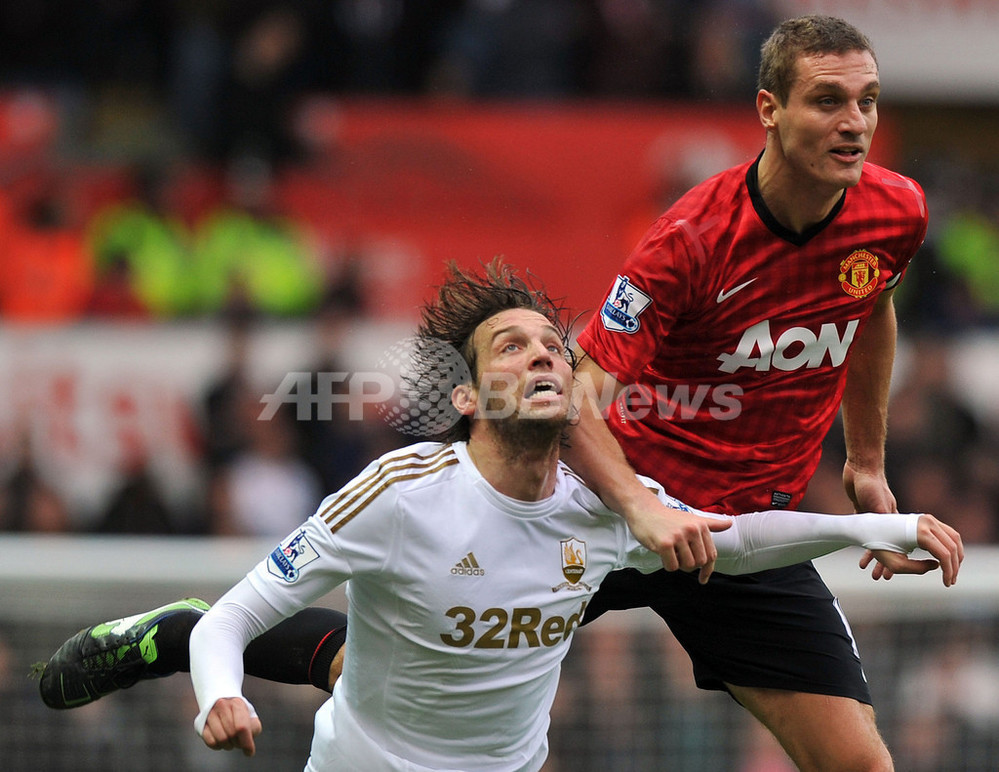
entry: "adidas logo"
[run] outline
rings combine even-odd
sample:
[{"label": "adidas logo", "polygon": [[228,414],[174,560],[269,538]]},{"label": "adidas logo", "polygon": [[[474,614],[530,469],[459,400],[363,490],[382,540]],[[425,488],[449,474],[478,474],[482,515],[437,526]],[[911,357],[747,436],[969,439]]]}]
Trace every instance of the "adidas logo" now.
[{"label": "adidas logo", "polygon": [[473,553],[470,552],[451,568],[451,575],[481,576],[485,574],[484,569],[480,567]]}]

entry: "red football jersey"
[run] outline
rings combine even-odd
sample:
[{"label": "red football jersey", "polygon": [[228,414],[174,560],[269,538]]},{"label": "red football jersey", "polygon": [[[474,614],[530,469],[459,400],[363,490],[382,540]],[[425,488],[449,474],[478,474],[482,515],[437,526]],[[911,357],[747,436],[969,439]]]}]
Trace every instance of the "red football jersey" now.
[{"label": "red football jersey", "polygon": [[767,209],[757,187],[757,161],[732,168],[692,188],[657,221],[625,263],[604,304],[578,337],[578,343],[597,363],[627,387],[609,415],[609,424],[635,469],[660,481],[671,494],[699,508],[733,513],[797,505],[819,460],[822,442],[837,413],[843,392],[850,346],[861,333],[881,292],[896,285],[925,236],[928,218],[924,192],[914,181],[868,162],[858,185],[848,190],[826,220],[800,235],[781,226]]}]

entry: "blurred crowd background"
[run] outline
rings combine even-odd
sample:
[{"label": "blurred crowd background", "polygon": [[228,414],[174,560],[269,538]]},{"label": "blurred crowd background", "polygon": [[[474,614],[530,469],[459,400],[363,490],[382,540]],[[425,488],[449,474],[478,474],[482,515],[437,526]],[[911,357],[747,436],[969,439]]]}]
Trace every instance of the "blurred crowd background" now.
[{"label": "blurred crowd background", "polygon": [[[191,404],[190,434],[203,471],[202,498],[173,513],[139,449],[129,458],[99,513],[75,514],[37,462],[30,416],[12,417],[1,449],[0,529],[190,533],[239,533],[277,509],[289,513],[271,528],[276,534],[310,510],[312,502],[353,475],[368,456],[411,439],[369,422],[252,420],[262,392],[245,373],[247,340],[257,325],[292,322],[320,331],[312,372],[334,364],[345,337],[358,334],[357,322],[378,314],[363,286],[365,256],[324,238],[275,194],[284,175],[317,166],[319,149],[303,118],[303,104],[327,98],[466,104],[503,103],[670,105],[751,105],[759,44],[783,13],[784,4],[746,0],[351,0],[278,3],[259,0],[12,0],[0,6],[0,101],[5,117],[0,153],[0,318],[4,329],[77,327],[82,324],[170,326],[199,319],[225,331],[225,367]],[[903,507],[931,510],[962,528],[969,542],[995,542],[999,502],[999,468],[993,420],[966,400],[952,354],[955,341],[993,332],[999,316],[999,178],[979,142],[974,153],[948,152],[925,122],[931,106],[908,102],[895,105],[896,167],[920,181],[930,197],[932,229],[897,296],[903,343],[891,418],[889,472]],[[812,509],[845,510],[838,479],[843,449],[836,426],[808,499]],[[625,257],[624,246],[611,250],[612,266]],[[911,124],[922,126],[915,140],[906,139]],[[972,104],[979,123],[990,111]]]},{"label": "blurred crowd background", "polygon": [[[326,230],[289,203],[286,180],[327,173],[337,162],[337,101],[392,106],[543,106],[547,110],[695,110],[752,110],[759,44],[790,8],[816,4],[757,0],[365,0],[4,0],[0,16],[0,532],[283,536],[376,454],[412,441],[378,419],[346,420],[347,402],[338,402],[329,421],[313,405],[306,421],[291,408],[261,422],[261,399],[278,381],[260,381],[260,360],[276,352],[277,369],[324,373],[348,370],[360,339],[388,324],[405,331],[413,317],[378,305],[370,272],[398,271],[405,285],[407,263],[443,255],[384,255]],[[999,543],[999,446],[993,369],[999,359],[999,102],[892,97],[892,81],[885,76],[882,112],[889,127],[875,141],[891,148],[891,165],[922,183],[931,207],[931,231],[896,295],[902,337],[889,419],[888,473],[902,510],[931,511],[960,529],[967,544]],[[727,705],[694,691],[672,640],[596,626],[579,640],[556,711],[553,747],[579,769],[654,769],[665,755],[680,769],[784,772],[787,763]],[[890,662],[888,674],[874,679],[892,740],[900,743],[905,770],[995,769],[999,675],[992,666],[997,624],[971,617],[925,656]],[[187,385],[182,406],[158,390],[172,373],[169,361],[118,392],[114,372],[160,347],[186,372],[185,357],[213,362],[193,369],[207,377]],[[849,512],[840,477],[844,455],[839,424],[835,425],[803,509]],[[145,409],[193,465],[193,485],[178,497],[148,428],[131,420]],[[94,372],[105,372],[106,442],[79,443],[100,416],[77,413]],[[116,448],[113,478],[80,500],[66,471],[106,459],[102,443]],[[65,767],[79,770],[77,748],[100,742],[100,758],[113,758],[119,736],[95,733],[86,721]],[[668,189],[642,190],[641,221],[647,225],[678,191],[676,178]],[[874,630],[873,669],[881,654],[922,644]],[[608,237],[605,278],[609,283],[628,246]],[[944,685],[959,677],[976,698],[948,700]],[[309,106],[321,105],[333,131],[315,131]],[[654,723],[637,695],[656,688]],[[543,277],[580,269],[562,264],[533,267]],[[36,766],[44,741],[17,748]],[[706,175],[694,161],[685,170],[684,186]],[[70,465],[51,458],[52,448],[75,449]],[[978,759],[958,767],[956,753],[975,746]],[[938,692],[906,693],[914,679]],[[21,694],[24,684],[0,678],[2,688]],[[72,630],[52,629],[52,645]],[[729,754],[741,742],[741,767]],[[186,713],[176,730],[190,735]]]},{"label": "blurred crowd background", "polygon": [[[363,256],[345,260],[341,246],[325,243],[275,201],[274,185],[288,169],[308,168],[315,150],[297,118],[303,101],[320,96],[435,100],[611,100],[739,103],[751,100],[759,43],[780,17],[776,4],[733,0],[707,2],[634,0],[363,0],[275,2],[106,0],[13,0],[0,7],[0,86],[6,96],[8,130],[0,170],[0,318],[6,324],[74,325],[82,320],[158,324],[208,317],[232,332],[232,362],[191,411],[207,482],[197,515],[175,519],[137,457],[99,517],[90,517],[85,527],[108,531],[235,533],[277,507],[295,521],[319,495],[349,478],[368,455],[406,440],[355,422],[255,421],[250,414],[259,400],[244,376],[245,335],[261,320],[299,320],[331,330],[325,341],[335,347],[337,324],[369,313],[358,280]],[[903,506],[931,510],[961,526],[969,541],[995,541],[999,480],[994,427],[962,400],[949,352],[955,336],[993,329],[999,316],[999,180],[982,162],[939,153],[907,158],[904,147],[898,165],[926,187],[932,208],[932,229],[898,296],[907,363],[892,403],[889,470]],[[33,463],[30,425],[19,424],[20,434],[5,441],[0,526],[7,530],[80,530],[79,522]],[[809,498],[814,508],[840,511],[844,505],[837,482],[841,445],[836,428]]]}]

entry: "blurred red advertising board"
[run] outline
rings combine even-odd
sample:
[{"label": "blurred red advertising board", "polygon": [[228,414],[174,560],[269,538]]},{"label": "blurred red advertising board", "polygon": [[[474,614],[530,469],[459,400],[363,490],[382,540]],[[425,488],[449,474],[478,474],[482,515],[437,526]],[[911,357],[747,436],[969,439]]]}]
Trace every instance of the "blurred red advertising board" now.
[{"label": "blurred red advertising board", "polygon": [[[741,107],[698,104],[573,102],[547,103],[486,103],[414,101],[343,101],[312,98],[298,113],[298,131],[313,150],[315,161],[307,170],[285,176],[279,191],[284,206],[312,223],[329,242],[363,259],[369,305],[378,316],[409,316],[439,279],[444,262],[453,259],[469,267],[498,254],[542,279],[553,295],[565,298],[578,313],[596,309],[625,257],[647,227],[678,192],[726,167],[754,157],[763,148],[764,134],[751,104]],[[887,163],[893,146],[888,131],[882,128],[870,160]]]}]

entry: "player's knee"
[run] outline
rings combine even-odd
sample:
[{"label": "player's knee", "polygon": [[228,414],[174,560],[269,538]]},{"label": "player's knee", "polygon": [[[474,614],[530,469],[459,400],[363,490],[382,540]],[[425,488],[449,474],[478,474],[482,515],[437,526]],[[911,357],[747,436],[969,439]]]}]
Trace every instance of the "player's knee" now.
[{"label": "player's knee", "polygon": [[829,772],[839,772],[840,769],[844,770],[857,770],[857,772],[894,772],[894,767],[892,759],[887,750],[882,747],[882,751],[873,758],[862,760],[858,766],[852,766],[840,768],[838,767]]},{"label": "player's knee", "polygon": [[894,772],[892,758],[878,730],[873,707],[851,699],[769,689],[739,687],[729,684],[730,692],[773,734],[801,772]]},{"label": "player's knee", "polygon": [[882,742],[874,757],[864,769],[873,772],[894,772],[894,766],[892,758],[889,751]]},{"label": "player's knee", "polygon": [[806,753],[804,759],[798,754],[791,753],[800,772],[894,772],[894,767],[890,752],[881,741],[873,744],[842,745],[837,748],[836,752]]},{"label": "player's knee", "polygon": [[846,756],[841,766],[824,767],[832,772],[894,772],[894,765],[891,755],[878,730],[872,709],[864,716],[868,719],[857,731],[857,743],[842,742],[837,745],[843,748]]}]

